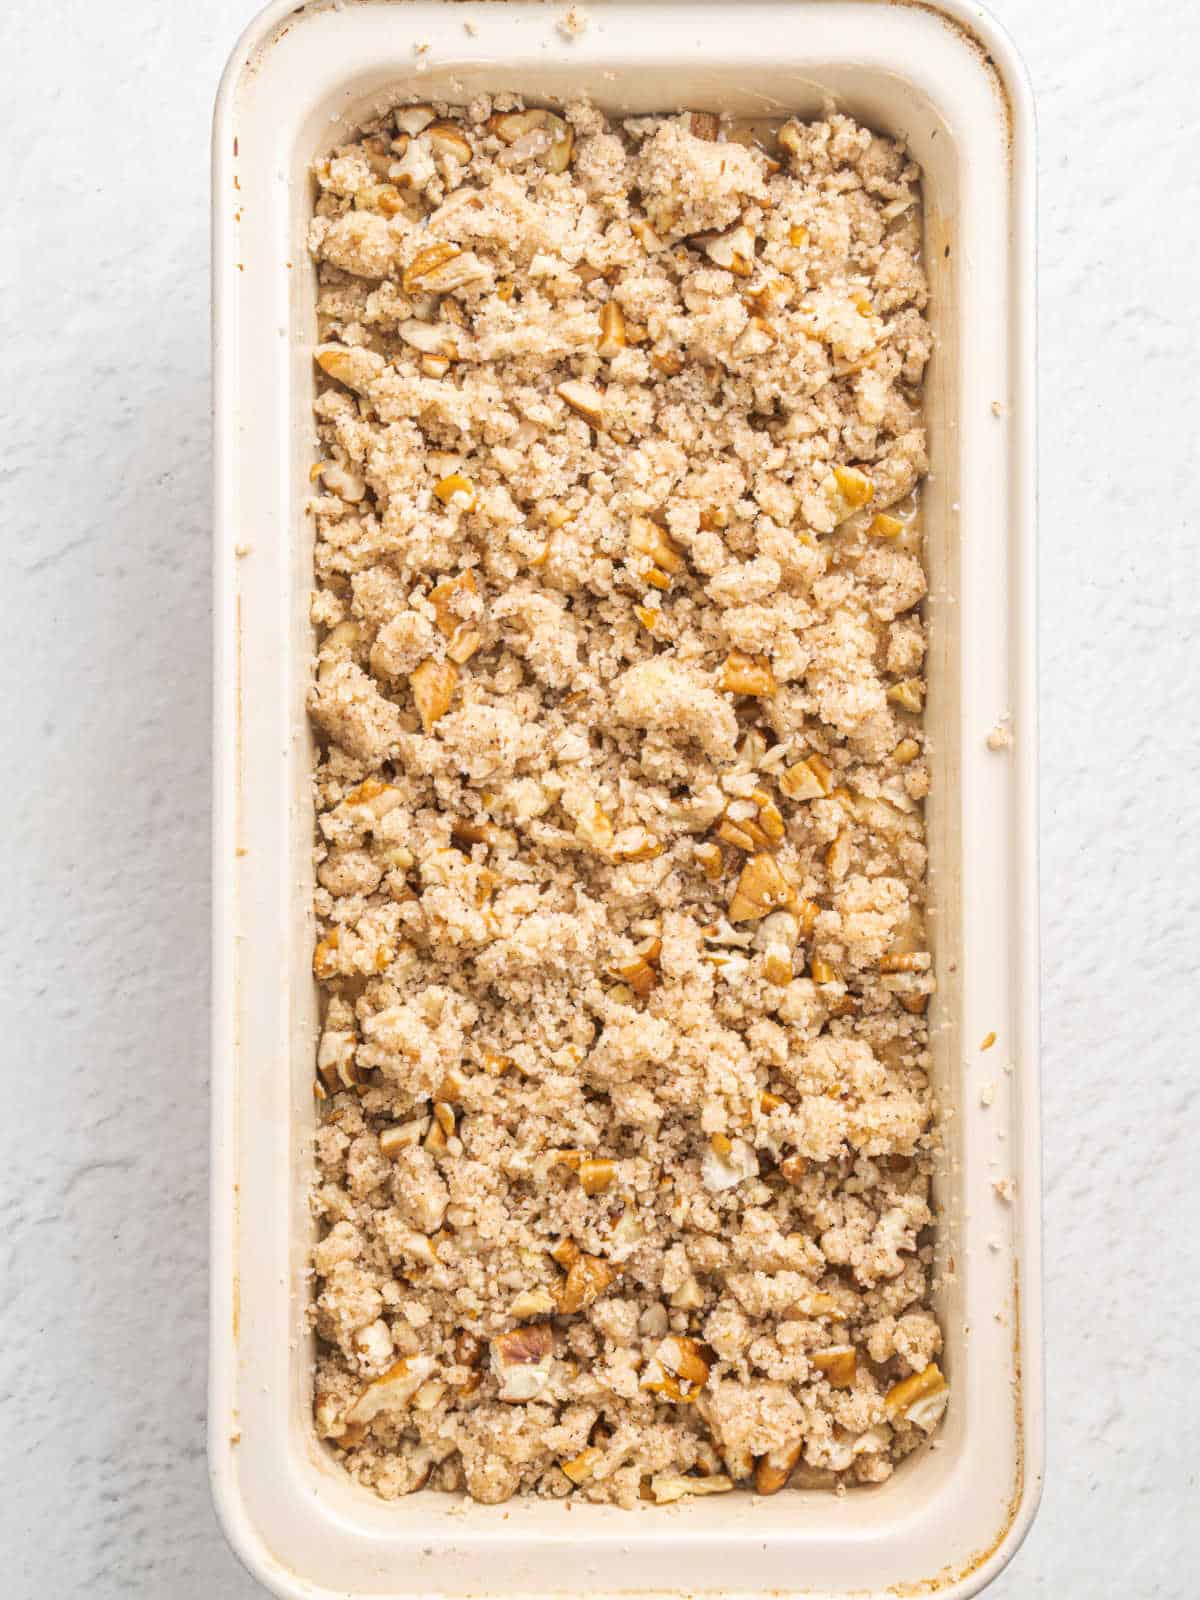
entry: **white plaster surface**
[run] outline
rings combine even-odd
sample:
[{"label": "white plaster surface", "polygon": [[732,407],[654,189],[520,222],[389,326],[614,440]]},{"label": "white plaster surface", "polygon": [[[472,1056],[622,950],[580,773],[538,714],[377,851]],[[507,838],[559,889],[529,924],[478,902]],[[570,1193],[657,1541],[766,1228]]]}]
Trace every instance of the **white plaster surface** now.
[{"label": "white plaster surface", "polygon": [[[208,118],[219,69],[254,0],[24,0],[0,15],[4,142],[2,562],[7,638],[1,732],[12,762],[4,789],[3,1039],[8,1133],[0,1183],[5,1311],[0,1349],[0,1593],[8,1596],[244,1600],[260,1592],[227,1551],[210,1509],[204,1459],[209,755]],[[1049,1475],[1041,1519],[993,1594],[997,1600],[1190,1600],[1200,1593],[1200,1510],[1196,1487],[1198,1208],[1196,1170],[1200,921],[1200,518],[1200,337],[1200,8],[1160,0],[994,0],[1027,59],[1039,99],[1041,180],[1041,496],[1044,988]]]}]

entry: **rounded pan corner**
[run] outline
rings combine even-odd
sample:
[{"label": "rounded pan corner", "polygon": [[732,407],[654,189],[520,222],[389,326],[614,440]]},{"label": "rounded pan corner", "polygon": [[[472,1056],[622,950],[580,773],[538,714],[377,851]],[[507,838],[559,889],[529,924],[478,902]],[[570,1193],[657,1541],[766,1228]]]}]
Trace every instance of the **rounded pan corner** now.
[{"label": "rounded pan corner", "polygon": [[212,123],[215,136],[221,124],[228,120],[239,82],[243,73],[250,65],[255,55],[270,39],[283,19],[298,9],[295,0],[269,0],[266,4],[252,16],[236,39],[222,69],[214,98]]},{"label": "rounded pan corner", "polygon": [[[941,1592],[940,1600],[969,1600],[985,1591],[1006,1570],[1025,1542],[1040,1511],[1044,1488],[1044,1464],[1042,1460],[1043,1432],[1040,1421],[1037,1430],[1037,1457],[1036,1470],[1027,1471],[1024,1484],[1017,1498],[1010,1517],[993,1548],[953,1587]],[[1026,1435],[1027,1449],[1031,1439]]]},{"label": "rounded pan corner", "polygon": [[1032,81],[1028,66],[1011,33],[989,9],[970,0],[888,0],[893,4],[912,7],[944,19],[947,25],[962,36],[967,47],[982,56],[985,64],[997,78],[1010,109],[1013,134],[1028,136],[1035,126],[1035,103]]},{"label": "rounded pan corner", "polygon": [[210,1425],[207,1447],[208,1471],[211,1500],[219,1528],[229,1548],[244,1570],[268,1592],[282,1600],[314,1600],[317,1591],[283,1566],[272,1553],[261,1533],[253,1523],[238,1486],[229,1441],[218,1437],[215,1425]]}]

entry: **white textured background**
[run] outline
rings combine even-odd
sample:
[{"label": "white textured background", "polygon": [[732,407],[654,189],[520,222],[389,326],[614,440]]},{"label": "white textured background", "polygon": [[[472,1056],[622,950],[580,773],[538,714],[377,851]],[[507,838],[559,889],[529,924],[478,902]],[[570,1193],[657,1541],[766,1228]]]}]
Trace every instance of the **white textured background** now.
[{"label": "white textured background", "polygon": [[[2,1051],[8,1095],[0,1193],[5,1311],[0,1349],[0,1592],[9,1596],[245,1600],[260,1592],[227,1551],[210,1509],[204,1460],[209,746],[208,123],[218,71],[255,0],[17,0],[0,18],[5,166],[0,296],[4,359],[0,555],[7,626],[1,734],[12,763],[3,787]],[[1200,1041],[1200,421],[1200,100],[1200,7],[1156,0],[994,0],[1027,60],[1039,99],[1041,179],[1041,499],[1044,987],[1049,1483],[1035,1531],[991,1594],[998,1600],[1191,1600],[1200,1593],[1200,1511],[1196,1481],[1200,1210],[1195,1179]]]}]

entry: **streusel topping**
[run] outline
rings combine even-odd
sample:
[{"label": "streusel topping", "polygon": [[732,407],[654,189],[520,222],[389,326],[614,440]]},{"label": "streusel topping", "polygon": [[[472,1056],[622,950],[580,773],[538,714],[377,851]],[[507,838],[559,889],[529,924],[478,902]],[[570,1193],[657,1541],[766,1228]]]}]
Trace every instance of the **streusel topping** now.
[{"label": "streusel topping", "polygon": [[323,987],[315,1247],[316,1423],[356,1477],[388,1498],[428,1485],[496,1503],[521,1492],[631,1503],[732,1489],[881,1482],[936,1424],[948,1399],[930,1301],[932,1118],[925,1008],[934,983],[924,926],[923,571],[916,493],[926,463],[920,387],[928,353],[918,171],[903,147],[839,116],[760,133],[699,113],[612,123],[586,103],[556,113],[504,98],[396,110],[320,163],[311,248],[318,263],[320,328],[314,620],[321,636],[310,708],[319,736],[315,975]]}]

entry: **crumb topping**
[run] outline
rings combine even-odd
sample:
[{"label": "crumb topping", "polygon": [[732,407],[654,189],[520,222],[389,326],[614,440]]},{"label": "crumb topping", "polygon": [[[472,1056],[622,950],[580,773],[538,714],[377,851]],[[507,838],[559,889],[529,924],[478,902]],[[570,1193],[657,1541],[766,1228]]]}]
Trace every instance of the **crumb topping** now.
[{"label": "crumb topping", "polygon": [[698,113],[612,123],[587,103],[552,112],[502,95],[466,107],[403,105],[319,163],[310,243],[320,281],[313,619],[320,639],[309,709],[318,733],[315,974],[325,996],[316,1078],[315,1419],[352,1474],[386,1498],[430,1486],[494,1503],[523,1492],[631,1504],[733,1490],[877,1483],[935,1427],[949,1397],[930,1300],[933,1121],[925,1008],[935,983],[925,929],[923,569],[917,488],[926,465],[920,389],[928,353],[918,171],[903,147],[841,116],[761,130]]}]

